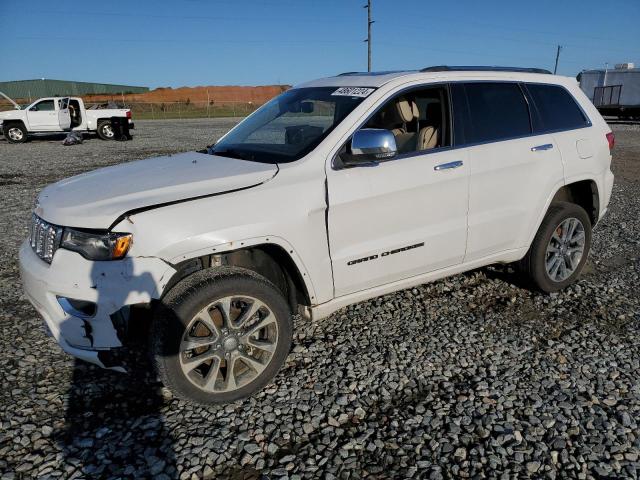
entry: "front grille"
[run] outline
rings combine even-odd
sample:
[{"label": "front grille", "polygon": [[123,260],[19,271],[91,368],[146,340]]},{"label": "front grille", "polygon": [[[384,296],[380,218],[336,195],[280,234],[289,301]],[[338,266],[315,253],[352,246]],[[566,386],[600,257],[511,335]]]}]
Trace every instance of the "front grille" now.
[{"label": "front grille", "polygon": [[43,220],[33,213],[29,231],[29,242],[34,252],[43,260],[50,264],[56,251],[60,243],[64,227],[57,226],[49,223]]}]

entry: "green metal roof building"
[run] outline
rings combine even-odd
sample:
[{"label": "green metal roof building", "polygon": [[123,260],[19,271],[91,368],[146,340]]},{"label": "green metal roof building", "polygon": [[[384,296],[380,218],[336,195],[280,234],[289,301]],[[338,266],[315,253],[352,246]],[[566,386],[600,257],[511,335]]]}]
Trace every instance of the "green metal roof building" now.
[{"label": "green metal roof building", "polygon": [[87,82],[81,82],[47,79],[41,79],[0,82],[0,91],[13,99],[35,99],[43,97],[58,96],[79,96],[93,94],[114,94],[141,93],[149,91],[148,87],[122,85]]}]

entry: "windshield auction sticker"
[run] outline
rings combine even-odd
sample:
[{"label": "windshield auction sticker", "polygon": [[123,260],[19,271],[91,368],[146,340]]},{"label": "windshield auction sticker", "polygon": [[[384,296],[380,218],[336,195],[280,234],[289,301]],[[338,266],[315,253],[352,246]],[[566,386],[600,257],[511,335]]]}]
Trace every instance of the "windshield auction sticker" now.
[{"label": "windshield auction sticker", "polygon": [[374,88],[356,87],[341,87],[332,93],[332,95],[343,96],[362,97],[366,97],[372,93],[375,89]]}]

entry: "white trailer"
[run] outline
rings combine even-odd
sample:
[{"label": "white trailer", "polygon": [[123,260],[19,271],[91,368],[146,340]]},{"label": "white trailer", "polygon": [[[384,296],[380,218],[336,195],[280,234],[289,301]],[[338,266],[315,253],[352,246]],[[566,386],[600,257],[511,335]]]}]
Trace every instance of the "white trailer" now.
[{"label": "white trailer", "polygon": [[626,119],[640,119],[640,68],[636,68],[633,63],[617,64],[614,69],[590,70],[583,71],[577,76],[583,91],[596,107],[602,115],[613,116]]}]

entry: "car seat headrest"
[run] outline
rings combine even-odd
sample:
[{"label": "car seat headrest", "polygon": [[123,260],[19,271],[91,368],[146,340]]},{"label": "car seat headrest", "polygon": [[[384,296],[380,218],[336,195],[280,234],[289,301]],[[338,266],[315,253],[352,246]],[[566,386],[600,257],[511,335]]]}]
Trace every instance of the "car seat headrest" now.
[{"label": "car seat headrest", "polygon": [[410,122],[417,118],[419,113],[416,103],[402,98],[396,101],[395,108],[395,112],[401,123]]}]

